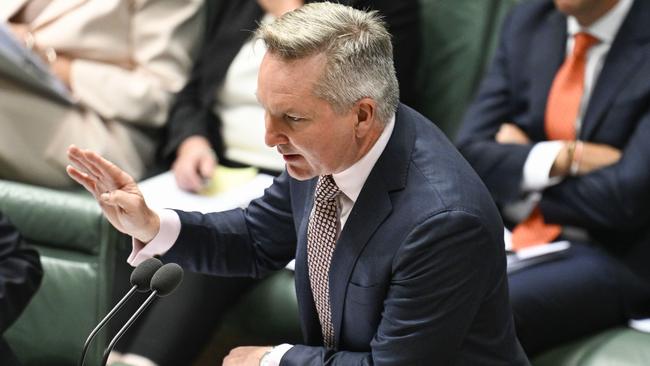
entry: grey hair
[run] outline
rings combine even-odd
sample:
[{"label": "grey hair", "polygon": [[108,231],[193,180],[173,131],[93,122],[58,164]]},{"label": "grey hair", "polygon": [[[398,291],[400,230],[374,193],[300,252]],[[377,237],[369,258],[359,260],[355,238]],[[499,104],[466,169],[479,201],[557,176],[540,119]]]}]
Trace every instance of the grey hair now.
[{"label": "grey hair", "polygon": [[323,53],[327,59],[324,71],[314,90],[315,95],[329,102],[338,114],[349,110],[356,101],[366,97],[371,98],[377,102],[377,118],[386,124],[396,111],[399,98],[399,90],[393,62],[391,38],[382,19],[376,11],[365,12],[344,5],[326,2],[308,4],[294,11],[285,14],[271,23],[263,24],[256,32],[256,37],[264,40],[269,52],[289,61]]}]

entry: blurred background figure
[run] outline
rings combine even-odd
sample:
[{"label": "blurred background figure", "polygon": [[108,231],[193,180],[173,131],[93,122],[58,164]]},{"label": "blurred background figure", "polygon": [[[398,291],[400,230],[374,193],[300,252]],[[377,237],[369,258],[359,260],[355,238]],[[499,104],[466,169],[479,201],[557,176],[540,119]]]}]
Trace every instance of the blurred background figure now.
[{"label": "blurred background figure", "polygon": [[4,332],[18,317],[38,288],[43,274],[38,254],[36,251],[22,247],[20,243],[20,235],[5,216],[0,211],[0,366],[20,366],[9,346],[1,337]]},{"label": "blurred background figure", "polygon": [[650,29],[647,25],[650,14],[650,2],[643,0],[530,0],[517,5],[505,22],[494,62],[466,116],[458,138],[460,150],[483,179],[512,229],[512,245],[515,250],[556,240],[569,240],[571,247],[561,258],[526,268],[509,276],[510,293],[518,336],[530,357],[552,347],[612,327],[626,324],[630,318],[650,316],[650,209],[650,144]]},{"label": "blurred background figure", "polygon": [[193,49],[203,31],[200,0],[168,1],[160,0],[4,0],[0,6],[0,19],[7,23],[20,43],[43,57],[52,72],[69,90],[76,104],[70,105],[45,97],[6,77],[0,78],[0,178],[56,187],[72,186],[65,173],[65,148],[72,143],[99,150],[121,165],[138,179],[144,175],[155,156],[155,133],[165,122],[174,93],[182,88],[192,64]]}]

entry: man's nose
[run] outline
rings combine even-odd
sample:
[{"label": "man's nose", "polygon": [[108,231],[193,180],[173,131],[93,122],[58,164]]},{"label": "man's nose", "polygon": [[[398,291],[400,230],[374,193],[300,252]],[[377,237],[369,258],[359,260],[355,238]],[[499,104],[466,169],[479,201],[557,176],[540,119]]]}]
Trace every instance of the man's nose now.
[{"label": "man's nose", "polygon": [[265,116],[265,144],[270,147],[275,147],[275,146],[287,143],[287,138],[282,131],[281,121],[267,114]]}]

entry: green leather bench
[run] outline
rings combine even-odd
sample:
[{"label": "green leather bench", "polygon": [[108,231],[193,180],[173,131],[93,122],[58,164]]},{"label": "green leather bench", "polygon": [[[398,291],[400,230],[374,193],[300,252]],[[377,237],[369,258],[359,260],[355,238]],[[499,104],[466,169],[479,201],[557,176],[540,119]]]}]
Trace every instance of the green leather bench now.
[{"label": "green leather bench", "polygon": [[[98,206],[90,196],[85,194],[58,191],[29,185],[0,180],[0,209],[7,215],[20,231],[25,242],[39,250],[44,270],[44,277],[41,287],[19,319],[6,333],[7,340],[25,366],[62,366],[76,365],[84,342],[88,334],[112,306],[111,290],[116,248],[120,245],[126,245],[128,238],[118,232],[104,219]],[[97,365],[107,341],[106,332],[101,332],[87,355],[88,365]]]}]

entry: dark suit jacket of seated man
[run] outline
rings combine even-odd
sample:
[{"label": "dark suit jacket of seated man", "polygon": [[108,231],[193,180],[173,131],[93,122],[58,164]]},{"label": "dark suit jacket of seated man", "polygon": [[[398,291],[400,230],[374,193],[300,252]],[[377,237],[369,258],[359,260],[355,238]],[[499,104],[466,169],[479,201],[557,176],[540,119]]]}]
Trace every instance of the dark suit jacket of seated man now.
[{"label": "dark suit jacket of seated man", "polygon": [[[552,83],[569,50],[567,44],[570,33],[568,16],[586,6],[586,14],[604,8],[605,12],[588,27],[580,26],[580,30],[606,36],[586,56],[595,58],[609,44],[609,51],[603,57],[599,75],[594,77],[592,90],[584,110],[577,138],[583,146],[580,168],[574,175],[567,172],[560,182],[542,189],[538,206],[547,222],[565,227],[561,239],[571,239],[571,249],[564,259],[533,267],[510,276],[510,293],[519,339],[529,355],[602,329],[626,323],[628,318],[647,316],[650,308],[650,208],[650,52],[650,2],[641,0],[594,0],[573,2],[558,0],[560,12],[552,0],[530,0],[522,3],[514,9],[503,25],[503,31],[493,64],[466,116],[458,138],[458,147],[484,181],[503,212],[531,192],[522,189],[524,166],[534,146],[549,139],[545,131],[545,112]],[[499,141],[507,122],[529,140],[521,143]],[[609,151],[619,152],[620,158],[597,167],[597,159]],[[555,163],[564,161],[561,150]],[[620,25],[617,32],[613,25],[617,21]],[[572,234],[580,231],[582,238]]]},{"label": "dark suit jacket of seated man", "polygon": [[[134,250],[129,260],[133,265],[154,254],[163,254],[163,260],[177,262],[187,269],[218,275],[263,277],[296,259],[296,287],[304,345],[283,345],[278,363],[268,361],[279,354],[269,347],[238,347],[224,361],[224,365],[252,365],[265,364],[302,365],[529,365],[516,338],[508,298],[502,226],[498,211],[483,183],[443,134],[427,119],[399,102],[389,34],[375,15],[333,3],[309,4],[261,27],[257,34],[269,46],[260,70],[257,96],[266,111],[266,143],[277,148],[287,163],[285,172],[248,208],[208,214],[163,210],[156,213],[147,208],[132,178],[93,152],[71,147],[68,154],[75,167],[68,167],[69,174],[93,193],[102,204],[105,214],[118,228],[134,236]],[[311,263],[328,259],[312,251],[324,248],[308,234],[317,183],[331,176],[342,192],[337,197],[340,232],[331,259],[327,280],[331,324],[317,306],[311,281],[318,269]]]},{"label": "dark suit jacket of seated man", "polygon": [[16,366],[20,365],[18,361],[7,343],[1,336],[13,323],[20,315],[39,286],[43,275],[38,253],[32,249],[24,248],[20,242],[20,235],[16,229],[2,213],[0,213],[0,364],[4,366]]}]

